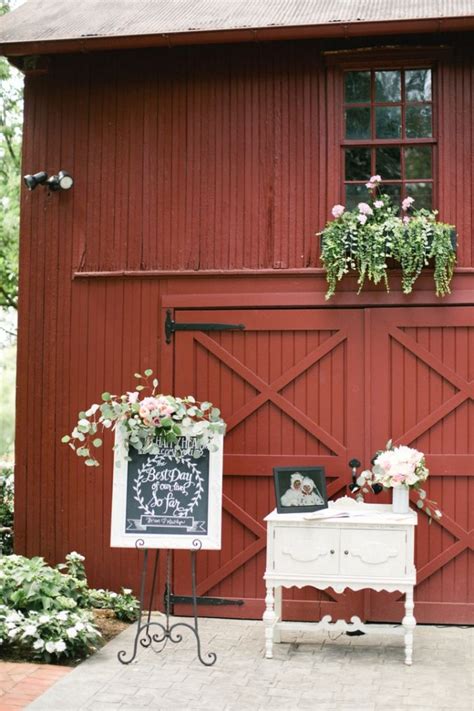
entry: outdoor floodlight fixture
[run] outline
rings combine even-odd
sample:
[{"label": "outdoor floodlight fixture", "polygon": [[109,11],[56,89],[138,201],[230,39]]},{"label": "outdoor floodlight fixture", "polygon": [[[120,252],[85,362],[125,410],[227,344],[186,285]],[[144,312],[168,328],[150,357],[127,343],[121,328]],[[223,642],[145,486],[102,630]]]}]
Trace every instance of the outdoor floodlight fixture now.
[{"label": "outdoor floodlight fixture", "polygon": [[47,179],[46,184],[50,190],[54,191],[63,190],[69,190],[73,185],[73,179],[71,175],[66,171],[60,170],[58,174],[54,175]]},{"label": "outdoor floodlight fixture", "polygon": [[33,191],[40,183],[46,187],[51,191],[68,190],[72,187],[74,182],[72,177],[66,170],[60,170],[59,173],[48,178],[47,172],[42,171],[32,175],[28,175],[24,176],[24,182],[29,191]]},{"label": "outdoor floodlight fixture", "polygon": [[33,190],[40,184],[44,184],[48,177],[47,172],[42,171],[32,175],[25,175],[23,179],[25,184],[29,191]]}]

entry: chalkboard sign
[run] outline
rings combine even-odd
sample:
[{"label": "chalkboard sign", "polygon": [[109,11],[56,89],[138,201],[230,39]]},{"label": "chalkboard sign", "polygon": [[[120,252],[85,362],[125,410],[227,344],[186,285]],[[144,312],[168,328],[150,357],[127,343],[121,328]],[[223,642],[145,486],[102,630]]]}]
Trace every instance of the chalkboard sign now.
[{"label": "chalkboard sign", "polygon": [[217,452],[211,452],[203,447],[197,457],[193,440],[183,437],[174,445],[159,442],[155,452],[148,454],[141,454],[131,447],[127,452],[117,430],[116,441],[112,507],[111,547],[134,547],[139,539],[143,540],[142,546],[149,548],[196,548],[195,541],[199,539],[202,549],[221,549],[222,469],[223,453],[223,436],[216,436]]}]

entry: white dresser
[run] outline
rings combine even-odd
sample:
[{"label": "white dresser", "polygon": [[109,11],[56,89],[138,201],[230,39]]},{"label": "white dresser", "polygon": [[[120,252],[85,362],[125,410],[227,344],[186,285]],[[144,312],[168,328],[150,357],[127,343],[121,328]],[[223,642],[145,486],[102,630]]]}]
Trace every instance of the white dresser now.
[{"label": "white dresser", "polygon": [[375,627],[364,625],[358,617],[352,617],[350,623],[340,620],[333,623],[328,615],[316,623],[286,622],[282,620],[282,588],[310,586],[320,589],[330,588],[339,593],[348,588],[355,591],[365,589],[405,593],[405,615],[402,621],[403,628],[386,628],[385,632],[403,633],[405,638],[405,664],[412,665],[413,633],[415,627],[413,591],[416,580],[416,570],[414,566],[414,533],[418,515],[412,510],[406,515],[393,514],[390,505],[356,503],[353,499],[345,497],[329,504],[330,512],[347,512],[348,517],[316,519],[309,514],[278,514],[276,510],[267,516],[267,560],[264,578],[266,582],[266,607],[263,619],[265,627],[266,657],[271,659],[273,643],[280,642],[280,630],[335,629],[341,631],[372,631]]}]

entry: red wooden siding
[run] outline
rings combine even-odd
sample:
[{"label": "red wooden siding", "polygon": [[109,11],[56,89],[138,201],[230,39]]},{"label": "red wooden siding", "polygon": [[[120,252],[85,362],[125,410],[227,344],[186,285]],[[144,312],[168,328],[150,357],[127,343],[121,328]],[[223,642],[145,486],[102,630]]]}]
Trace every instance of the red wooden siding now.
[{"label": "red wooden siding", "polygon": [[[162,302],[188,309],[208,308],[323,308],[325,285],[314,232],[322,228],[339,191],[334,114],[335,72],[324,67],[319,43],[310,42],[181,49],[54,58],[48,75],[26,78],[24,171],[69,169],[76,181],[71,192],[48,195],[42,187],[22,197],[21,278],[18,377],[17,486],[16,540],[18,553],[42,554],[54,563],[72,549],[85,554],[92,583],[103,586],[137,585],[139,561],[134,553],[108,548],[112,452],[105,446],[103,468],[93,473],[83,467],[59,440],[71,427],[79,410],[93,401],[106,388],[117,393],[133,386],[132,373],[148,366],[163,374],[163,389],[173,389],[175,346],[163,346]],[[228,560],[261,534],[261,516],[269,506],[271,465],[296,455],[327,460],[328,472],[343,484],[349,473],[345,461],[348,426],[322,398],[320,380],[303,375],[284,386],[285,395],[334,438],[328,442],[295,425],[268,403],[235,426],[227,441],[226,520],[231,520],[235,537]],[[438,64],[439,110],[439,183],[441,216],[458,225],[460,268],[452,296],[441,302],[432,295],[430,277],[424,277],[412,297],[370,289],[358,298],[349,279],[330,307],[351,306],[354,323],[364,322],[364,344],[370,333],[366,315],[353,307],[432,305],[446,335],[446,305],[474,303],[472,108],[474,70],[471,55],[462,50]],[[436,472],[438,453],[450,467],[432,482],[440,502],[447,495],[450,527],[431,526],[419,555],[426,573],[421,591],[427,609],[434,604],[431,620],[443,621],[441,602],[464,605],[466,589],[468,551],[462,548],[470,525],[463,504],[472,493],[473,452],[467,436],[472,426],[472,395],[414,443],[432,450]],[[405,419],[399,422],[399,436],[447,400],[472,377],[472,338],[458,321],[452,324],[455,346],[436,328],[402,321],[395,323],[404,337],[420,343],[457,374],[455,380],[435,375],[394,342],[392,356],[407,362]],[[258,376],[277,380],[301,358],[336,336],[345,320],[329,307],[334,323],[278,352],[278,358],[259,363],[258,337],[248,353],[241,353],[237,337],[214,341],[247,360]],[[233,415],[259,393],[255,383],[240,383],[227,402],[225,386],[231,376],[222,365],[222,383],[208,383],[216,401]],[[349,375],[333,378],[337,357],[342,375],[352,364],[336,350],[329,371],[335,403],[343,398]],[[258,600],[258,563],[249,560],[251,581],[241,594]],[[231,581],[216,581],[218,591],[232,595],[247,574],[244,566]],[[364,418],[364,457],[386,432],[372,438]],[[364,367],[368,378],[377,353],[366,349]],[[342,441],[336,472],[329,449]],[[419,378],[420,395],[415,408],[408,397]],[[287,451],[275,433],[292,431]],[[265,479],[261,501],[251,492]],[[295,310],[295,331],[305,323]],[[248,449],[238,450],[241,437]]]},{"label": "red wooden siding", "polygon": [[[34,121],[43,144],[34,150],[34,165],[59,159],[73,161],[75,182],[74,228],[82,236],[76,269],[83,271],[280,269],[318,267],[316,232],[329,217],[329,206],[340,197],[340,160],[337,131],[337,71],[325,69],[314,42],[253,47],[207,48],[68,59],[62,58],[48,76],[29,79],[29,102],[41,106],[48,129]],[[471,267],[472,193],[472,59],[442,61],[437,72],[440,176],[439,183],[441,216],[456,223],[460,234],[460,267]]]}]

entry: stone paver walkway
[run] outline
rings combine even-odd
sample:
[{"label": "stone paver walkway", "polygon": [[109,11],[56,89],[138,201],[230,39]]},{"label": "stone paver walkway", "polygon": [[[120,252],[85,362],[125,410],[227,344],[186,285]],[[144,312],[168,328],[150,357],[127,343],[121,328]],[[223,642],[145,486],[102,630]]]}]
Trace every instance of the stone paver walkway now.
[{"label": "stone paver walkway", "polygon": [[135,629],[131,627],[109,643],[103,650],[76,668],[27,707],[31,710],[64,711],[137,711],[149,709],[155,711],[288,711],[308,709],[329,711],[473,711],[473,655],[474,629],[418,627],[415,632],[414,666],[404,666],[403,638],[377,634],[355,637],[317,632],[300,634],[288,633],[283,637],[284,642],[274,647],[275,659],[267,660],[263,658],[264,636],[262,622],[203,618],[200,623],[203,653],[214,651],[218,656],[216,664],[208,669],[197,661],[194,636],[182,627],[183,642],[176,644],[169,643],[160,655],[149,649],[140,649],[137,662],[125,667],[116,660],[120,649],[131,650]]},{"label": "stone paver walkway", "polygon": [[36,698],[44,693],[49,687],[67,674],[72,671],[70,667],[24,663],[0,662],[0,711],[17,711],[26,707]]}]

